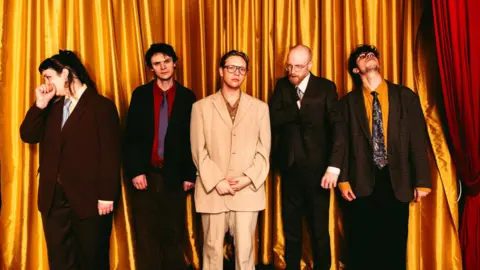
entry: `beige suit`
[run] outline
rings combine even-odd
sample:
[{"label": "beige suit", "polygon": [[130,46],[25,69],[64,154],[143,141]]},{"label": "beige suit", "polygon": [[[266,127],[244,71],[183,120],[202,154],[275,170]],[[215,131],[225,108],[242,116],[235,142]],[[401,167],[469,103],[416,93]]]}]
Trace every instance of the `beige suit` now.
[{"label": "beige suit", "polygon": [[[224,235],[228,229],[234,234],[236,253],[236,269],[254,269],[253,241],[258,211],[265,209],[265,192],[264,183],[269,171],[269,159],[271,140],[269,109],[267,104],[242,92],[234,123],[232,122],[225,102],[220,91],[195,103],[192,109],[191,132],[191,140],[193,160],[197,168],[197,182],[195,190],[195,203],[197,212],[202,213],[202,221],[204,233],[203,269],[223,269],[223,247]],[[228,177],[234,177],[247,175],[253,181],[250,185],[232,195],[220,195],[215,188],[218,183]]]}]

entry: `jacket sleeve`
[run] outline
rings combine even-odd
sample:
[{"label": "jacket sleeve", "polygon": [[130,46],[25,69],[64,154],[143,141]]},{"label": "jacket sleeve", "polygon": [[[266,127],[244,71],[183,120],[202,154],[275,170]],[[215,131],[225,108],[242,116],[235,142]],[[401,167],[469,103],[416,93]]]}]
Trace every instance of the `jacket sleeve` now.
[{"label": "jacket sleeve", "polygon": [[120,123],[118,113],[115,104],[109,100],[106,102],[102,103],[97,106],[97,117],[98,132],[100,147],[100,170],[99,181],[100,187],[99,196],[99,200],[109,201],[113,201],[117,198],[120,185],[121,148],[120,135]]},{"label": "jacket sleeve", "polygon": [[427,152],[428,143],[427,138],[428,140],[426,125],[419,98],[416,93],[408,107],[409,117],[409,122],[410,126],[409,129],[410,133],[409,148],[409,155],[412,163],[411,165],[414,170],[415,178],[416,180],[415,187],[432,188],[430,173],[430,165]]},{"label": "jacket sleeve", "polygon": [[260,130],[258,136],[258,140],[256,149],[256,153],[253,160],[252,165],[243,173],[251,179],[254,186],[256,190],[264,183],[268,174],[270,168],[269,159],[271,147],[271,138],[270,119],[268,107],[265,104],[265,108],[260,119]]},{"label": "jacket sleeve", "polygon": [[190,134],[191,142],[191,149],[192,153],[193,161],[197,169],[200,180],[205,189],[207,193],[211,192],[216,186],[219,182],[225,179],[225,177],[220,170],[214,161],[210,159],[206,144],[203,122],[203,116],[202,111],[199,105],[202,105],[198,102],[193,105],[192,110]]},{"label": "jacket sleeve", "polygon": [[35,143],[39,143],[42,139],[44,133],[46,118],[51,105],[49,104],[46,108],[42,109],[38,108],[34,103],[33,106],[28,110],[26,115],[20,127],[20,137],[24,142],[33,144]]}]

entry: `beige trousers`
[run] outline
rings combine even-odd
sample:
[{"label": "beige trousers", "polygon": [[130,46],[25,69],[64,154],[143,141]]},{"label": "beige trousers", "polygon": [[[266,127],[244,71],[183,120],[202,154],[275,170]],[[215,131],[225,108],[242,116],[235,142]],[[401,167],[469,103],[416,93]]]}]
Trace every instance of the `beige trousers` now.
[{"label": "beige trousers", "polygon": [[258,214],[258,212],[250,212],[230,211],[221,213],[213,214],[202,213],[202,222],[204,234],[203,255],[203,270],[223,270],[223,250],[225,233],[229,231],[234,238],[235,254],[235,270],[255,270],[254,255],[254,246],[253,244]]}]

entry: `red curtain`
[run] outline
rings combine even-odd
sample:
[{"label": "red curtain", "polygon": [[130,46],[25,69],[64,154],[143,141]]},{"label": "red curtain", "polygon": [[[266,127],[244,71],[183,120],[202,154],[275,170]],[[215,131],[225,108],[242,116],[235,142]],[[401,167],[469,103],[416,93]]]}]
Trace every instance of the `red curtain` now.
[{"label": "red curtain", "polygon": [[437,52],[448,126],[448,132],[451,138],[453,157],[460,178],[466,188],[466,198],[460,235],[465,270],[480,270],[480,157],[480,67],[480,0],[432,0],[433,8]]}]

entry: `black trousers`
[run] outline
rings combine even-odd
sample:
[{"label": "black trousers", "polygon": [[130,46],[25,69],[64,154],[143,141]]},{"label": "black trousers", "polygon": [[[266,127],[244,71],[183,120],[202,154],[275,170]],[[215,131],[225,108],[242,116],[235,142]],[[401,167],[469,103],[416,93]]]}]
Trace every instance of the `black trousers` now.
[{"label": "black trousers", "polygon": [[325,270],[330,269],[331,263],[331,257],[329,229],[329,209],[330,191],[324,189],[320,186],[321,178],[317,181],[313,181],[306,170],[298,167],[295,165],[282,173],[282,215],[285,240],[286,240],[285,255],[285,259],[288,270],[293,269],[300,269],[300,262],[302,254],[302,219],[304,215],[307,221],[311,237],[312,250],[315,269],[320,269]]},{"label": "black trousers", "polygon": [[382,170],[376,169],[375,176],[375,186],[373,192],[370,196],[359,198],[351,202],[346,204],[346,226],[347,248],[348,259],[346,267],[347,270],[356,269],[375,269],[406,270],[406,253],[408,233],[409,203],[400,202],[396,198],[392,188],[388,166],[385,166]]},{"label": "black trousers", "polygon": [[112,225],[112,214],[101,216],[99,215],[81,219],[71,209],[63,191],[61,184],[57,183],[51,209],[48,214],[42,214],[42,219],[48,254],[49,265],[51,270],[89,269],[109,270],[109,248]]},{"label": "black trousers", "polygon": [[161,170],[152,171],[147,174],[147,180],[148,186],[146,190],[134,190],[132,200],[134,224],[136,235],[136,262],[138,270],[162,269],[166,270],[173,269],[186,269],[186,263],[184,255],[186,239],[185,214],[185,193],[181,185],[174,186],[165,185]]}]

